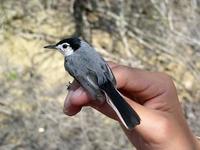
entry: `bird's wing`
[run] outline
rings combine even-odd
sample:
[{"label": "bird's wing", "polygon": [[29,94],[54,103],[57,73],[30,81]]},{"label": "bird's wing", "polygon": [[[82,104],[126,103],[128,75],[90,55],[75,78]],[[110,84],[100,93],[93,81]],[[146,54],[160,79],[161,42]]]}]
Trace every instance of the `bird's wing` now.
[{"label": "bird's wing", "polygon": [[[77,51],[70,57],[65,58],[65,67],[66,71],[68,71],[71,76],[72,76],[84,86],[83,84],[85,84],[86,80],[91,84],[91,88],[92,87],[95,89],[109,80],[109,81],[113,83],[114,87],[116,85],[116,81],[114,76],[110,68],[107,63],[94,49],[90,49],[90,51],[81,49]],[[80,82],[82,81],[83,83]]]},{"label": "bird's wing", "polygon": [[108,64],[105,62],[106,63],[106,67],[109,80],[113,83],[114,86],[116,86],[116,80],[112,71]]},{"label": "bird's wing", "polygon": [[87,64],[87,62],[83,62],[86,60],[79,61],[79,57],[72,57],[74,58],[65,60],[65,67],[66,71],[68,71],[71,76],[81,84],[83,88],[84,88],[89,92],[91,97],[98,100],[103,101],[104,99],[104,95],[100,89],[98,83],[97,75],[93,69],[92,67],[89,67],[85,64]]}]

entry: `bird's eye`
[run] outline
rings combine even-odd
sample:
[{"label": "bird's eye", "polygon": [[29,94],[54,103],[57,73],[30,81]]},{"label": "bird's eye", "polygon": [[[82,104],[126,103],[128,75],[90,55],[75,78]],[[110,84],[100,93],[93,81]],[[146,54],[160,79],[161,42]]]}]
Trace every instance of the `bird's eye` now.
[{"label": "bird's eye", "polygon": [[67,44],[63,44],[62,46],[64,49],[68,47],[68,45]]}]

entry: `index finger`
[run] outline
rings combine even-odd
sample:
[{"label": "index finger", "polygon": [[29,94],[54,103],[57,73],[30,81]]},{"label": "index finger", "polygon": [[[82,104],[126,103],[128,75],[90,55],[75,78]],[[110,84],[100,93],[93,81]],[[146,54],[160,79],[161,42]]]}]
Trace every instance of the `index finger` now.
[{"label": "index finger", "polygon": [[165,86],[162,78],[161,78],[155,73],[133,68],[120,65],[119,65],[112,68],[113,73],[117,81],[117,88],[126,96],[130,98],[135,100],[141,104],[142,104],[148,100],[159,95],[160,95],[165,92]]}]

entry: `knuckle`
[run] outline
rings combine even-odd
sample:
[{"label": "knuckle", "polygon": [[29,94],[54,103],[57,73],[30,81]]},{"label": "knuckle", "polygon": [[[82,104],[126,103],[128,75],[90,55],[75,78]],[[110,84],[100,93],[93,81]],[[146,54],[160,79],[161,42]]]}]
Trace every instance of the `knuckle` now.
[{"label": "knuckle", "polygon": [[165,85],[168,84],[168,86],[173,85],[173,78],[172,80],[171,76],[168,75],[168,74],[160,72],[157,72],[156,74],[158,78],[159,78],[162,83],[165,83]]},{"label": "knuckle", "polygon": [[121,70],[127,70],[128,68],[128,67],[121,65],[119,65],[115,67],[116,69]]},{"label": "knuckle", "polygon": [[169,81],[170,80],[172,80],[170,76],[168,74],[161,72],[156,73],[158,74],[161,79]]}]

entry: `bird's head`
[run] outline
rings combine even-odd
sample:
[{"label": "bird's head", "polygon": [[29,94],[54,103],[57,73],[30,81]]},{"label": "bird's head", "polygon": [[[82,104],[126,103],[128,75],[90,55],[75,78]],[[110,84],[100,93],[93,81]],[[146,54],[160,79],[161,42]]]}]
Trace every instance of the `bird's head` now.
[{"label": "bird's head", "polygon": [[44,47],[44,48],[55,49],[57,50],[65,56],[68,56],[72,54],[77,50],[80,48],[81,44],[81,40],[79,38],[75,37],[71,38],[64,39],[58,42],[57,44],[53,45],[49,45]]}]

